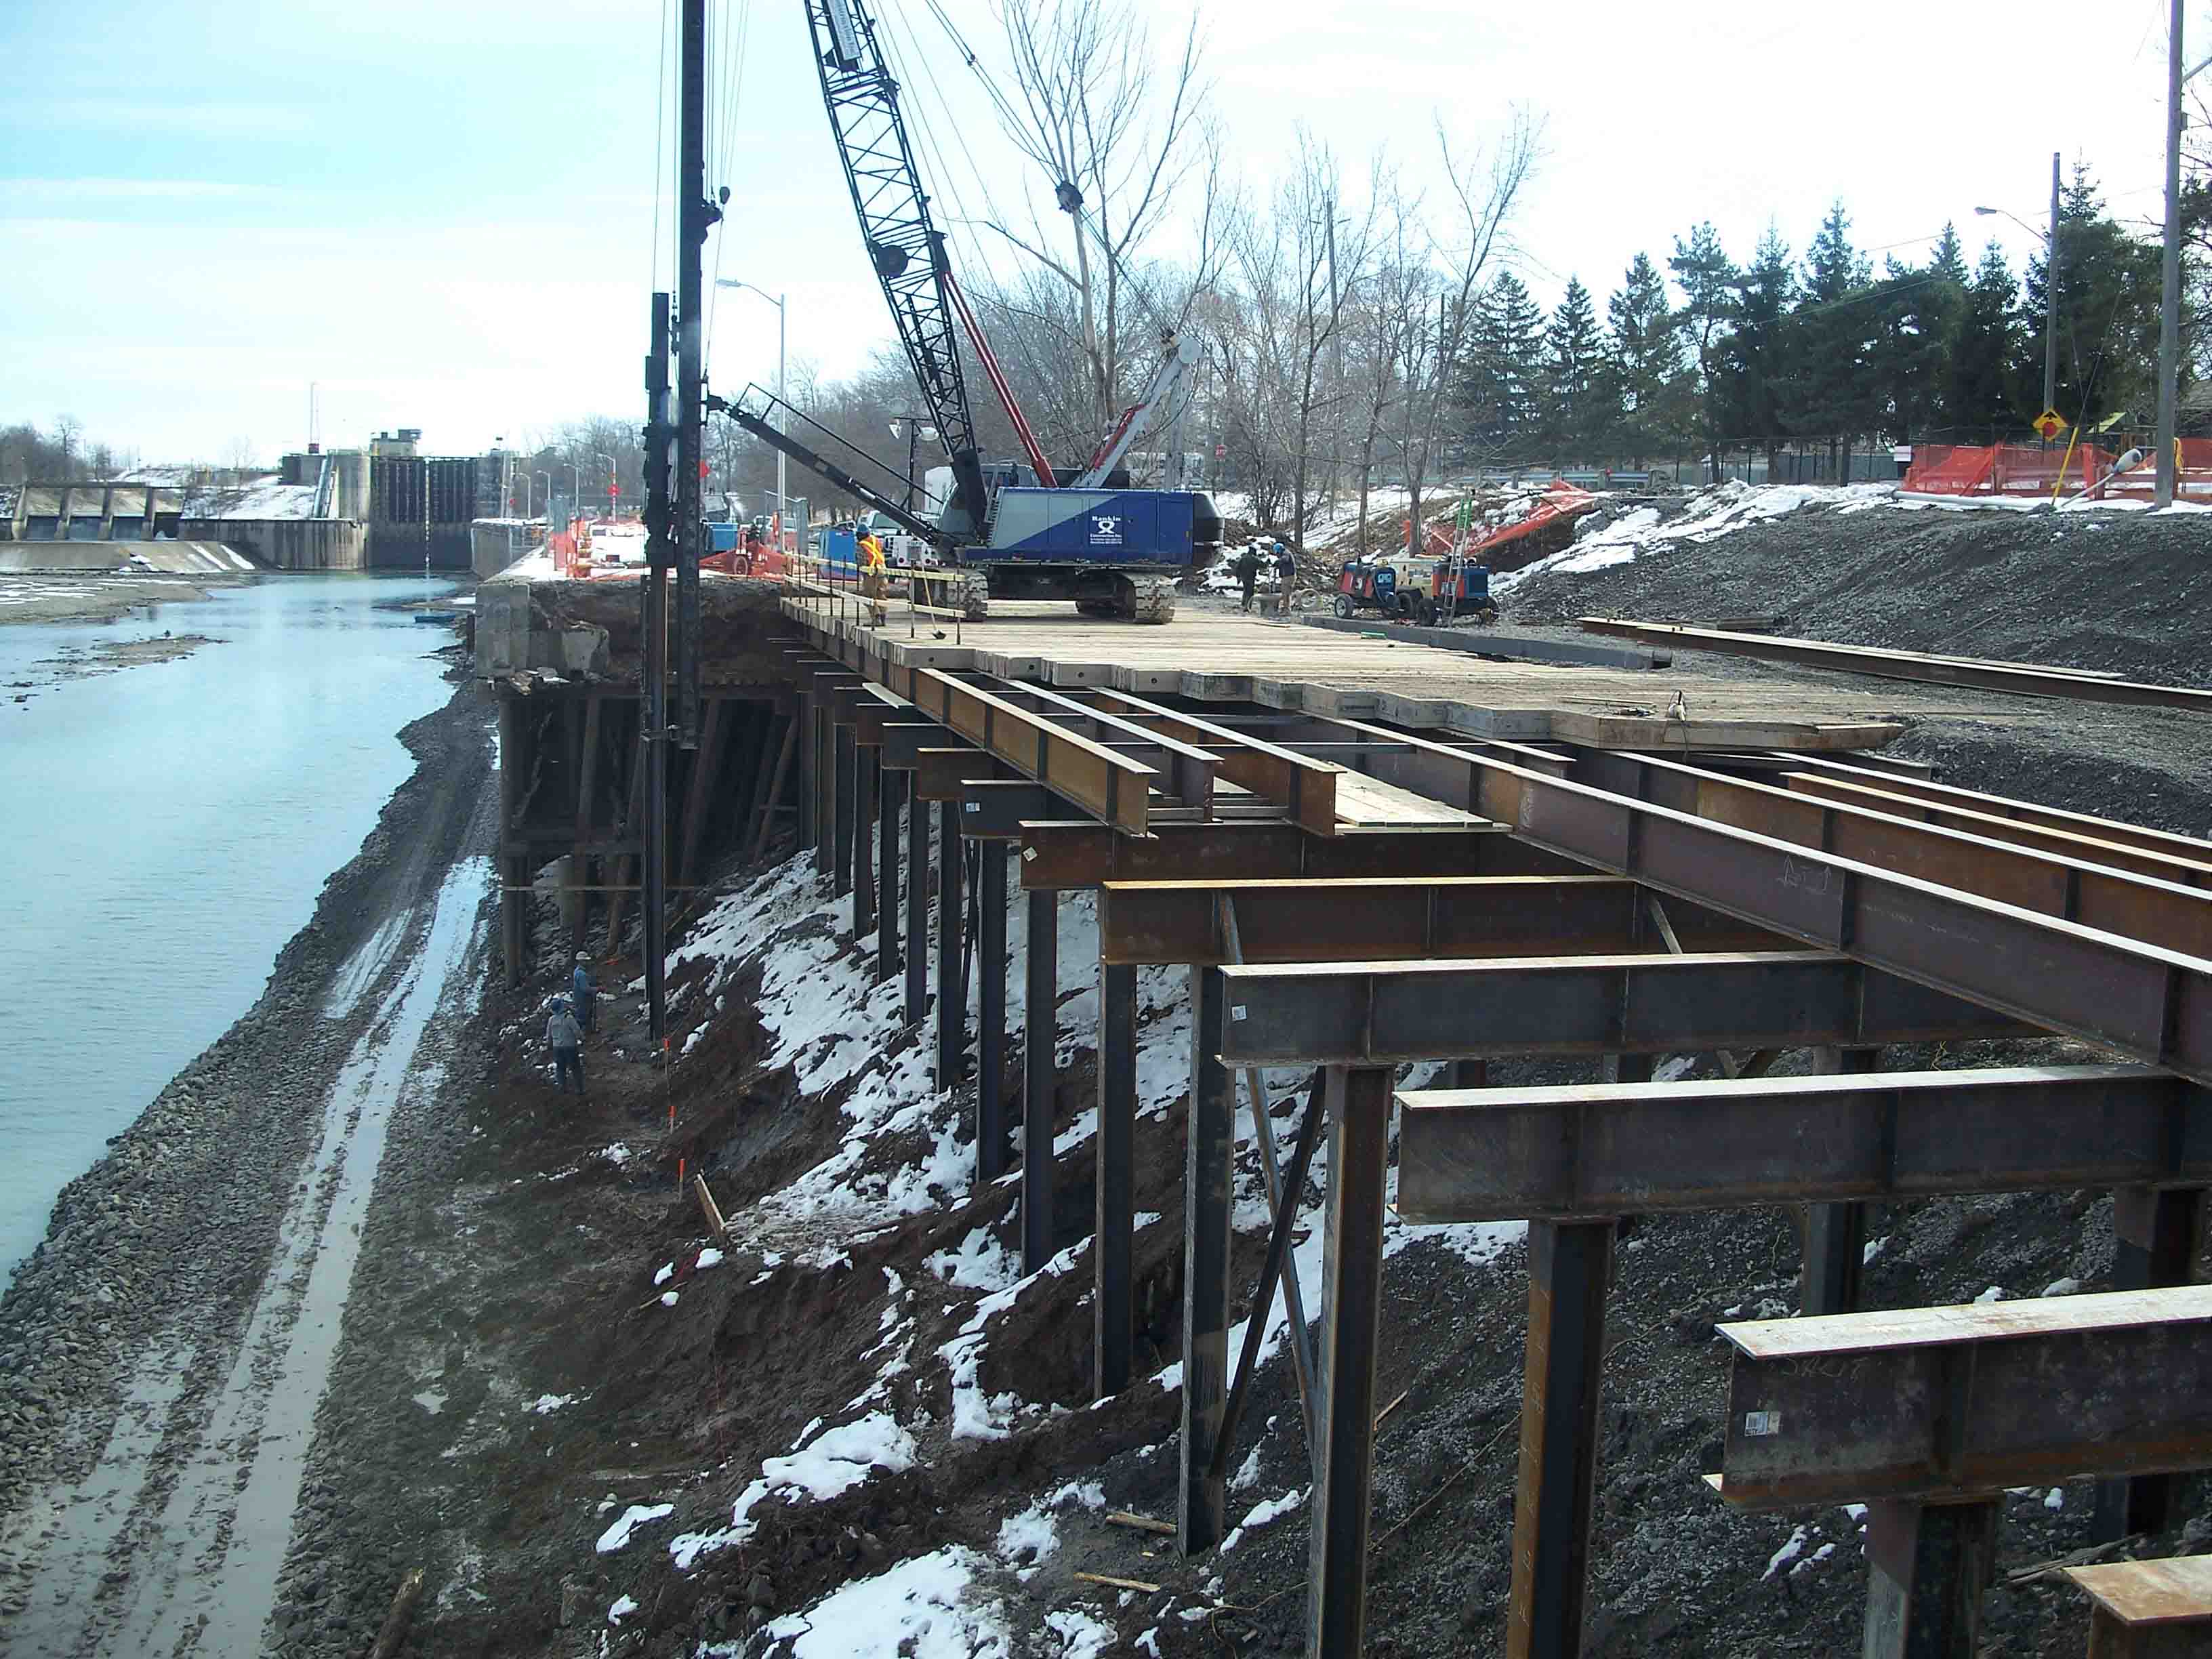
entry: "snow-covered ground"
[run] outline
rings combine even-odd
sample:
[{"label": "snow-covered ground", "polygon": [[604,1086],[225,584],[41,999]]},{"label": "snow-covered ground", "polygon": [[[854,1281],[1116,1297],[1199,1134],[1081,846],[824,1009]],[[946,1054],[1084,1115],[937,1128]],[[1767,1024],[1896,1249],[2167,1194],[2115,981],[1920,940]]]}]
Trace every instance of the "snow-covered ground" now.
[{"label": "snow-covered ground", "polygon": [[1598,527],[1595,519],[1583,520],[1572,546],[1492,580],[1492,594],[1503,596],[1538,573],[1585,574],[1626,563],[1678,542],[1708,542],[1745,526],[1810,509],[1853,514],[1895,503],[1898,486],[1886,482],[1842,486],[1795,484],[1754,486],[1731,480],[1694,495],[1680,514],[1666,520],[1656,507],[1638,507]]},{"label": "snow-covered ground", "polygon": [[[732,990],[756,967],[765,1063],[790,1066],[803,1095],[842,1088],[846,1130],[837,1151],[763,1200],[732,1217],[731,1250],[759,1252],[770,1269],[793,1258],[825,1267],[878,1231],[969,1196],[974,1151],[960,1139],[963,1102],[933,1089],[927,1040],[902,1031],[898,986],[876,982],[872,957],[840,944],[849,902],[822,897],[812,854],[804,853],[724,896],[669,957],[676,1018],[723,1014]],[[986,1393],[979,1380],[1008,1312],[1082,1265],[1086,1239],[1028,1277],[985,1228],[924,1263],[943,1285],[984,1291],[950,1341],[918,1347],[912,1310],[917,1290],[889,1267],[876,1383],[851,1401],[845,1421],[811,1423],[788,1455],[769,1457],[734,1504],[711,1514],[678,1516],[661,1538],[680,1571],[751,1537],[760,1505],[817,1502],[927,1459],[931,1443],[1006,1437],[1060,1409]],[[1008,1596],[1054,1546],[1053,1514],[1075,1505],[1101,1506],[1097,1487],[1068,1486],[1006,1521],[994,1553],[951,1546],[852,1583],[769,1628],[797,1656],[1018,1654]],[[1155,968],[1139,972],[1138,1111],[1165,1115],[1186,1095],[1191,1028],[1185,970]],[[1071,893],[1059,905],[1062,980],[1056,1038],[1063,1064],[1096,1039],[1098,933],[1093,896]],[[1526,1231],[1521,1224],[1419,1227],[1401,1223],[1388,1212],[1389,1255],[1426,1243],[1486,1262]],[[1249,1100],[1240,1092],[1234,1221],[1241,1230],[1260,1231],[1268,1219]],[[952,1401],[950,1422],[900,1421],[892,1410],[892,1377],[941,1366]],[[1109,1650],[1113,1629],[1078,1607],[1060,1610],[1045,1651],[1080,1657]],[[1306,1242],[1294,1251],[1309,1315],[1317,1314],[1326,1206],[1302,1208]],[[649,1504],[610,1516],[600,1547],[618,1549],[668,1512]],[[1282,1136],[1308,1107],[1303,1070],[1267,1091]],[[1241,1528],[1261,1528],[1304,1501],[1296,1491],[1254,1504]],[[1280,1296],[1258,1339],[1263,1359],[1278,1353],[1289,1325]],[[1085,1111],[1055,1136],[1056,1152],[1079,1146],[1096,1132],[1096,1111]],[[1009,956],[1024,951],[1027,906],[1014,894],[1008,908]],[[1009,974],[1008,1028],[1019,1032],[1024,1019],[1023,975]],[[1252,1334],[1247,1320],[1230,1332],[1231,1367]],[[1313,1162],[1315,1188],[1327,1191],[1326,1143]],[[1164,1389],[1180,1386],[1180,1364],[1154,1379]],[[1415,1066],[1410,1082],[1428,1082],[1436,1068]]]}]

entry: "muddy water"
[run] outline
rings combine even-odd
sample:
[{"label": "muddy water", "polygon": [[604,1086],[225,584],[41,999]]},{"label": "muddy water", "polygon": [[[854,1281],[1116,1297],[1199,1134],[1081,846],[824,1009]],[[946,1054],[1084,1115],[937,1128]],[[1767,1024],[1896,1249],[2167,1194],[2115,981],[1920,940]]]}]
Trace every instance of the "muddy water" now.
[{"label": "muddy water", "polygon": [[[0,916],[0,1276],[36,1245],[56,1195],[179,1070],[255,1001],[281,945],[308,920],[323,880],[352,856],[412,763],[394,734],[448,696],[432,652],[452,636],[376,604],[425,592],[419,578],[331,575],[274,578],[107,624],[49,623],[0,627],[0,837],[9,869]],[[191,657],[85,677],[65,678],[52,660],[164,632],[210,636]]]}]

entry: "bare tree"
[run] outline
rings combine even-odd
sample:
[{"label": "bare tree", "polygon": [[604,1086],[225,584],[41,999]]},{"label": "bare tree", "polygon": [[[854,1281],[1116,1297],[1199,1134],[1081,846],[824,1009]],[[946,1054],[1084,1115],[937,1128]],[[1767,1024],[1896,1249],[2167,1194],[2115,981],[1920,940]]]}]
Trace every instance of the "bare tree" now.
[{"label": "bare tree", "polygon": [[[1131,358],[1130,307],[1144,296],[1129,292],[1146,238],[1159,228],[1193,162],[1207,88],[1202,72],[1203,46],[1194,16],[1171,67],[1163,75],[1155,64],[1147,34],[1128,0],[997,0],[996,11],[1012,64],[1018,107],[1001,100],[1002,119],[1011,139],[1054,183],[1056,209],[1071,216],[1064,231],[1048,233],[1031,189],[1024,188],[1024,222],[993,217],[986,226],[1029,256],[1073,297],[1073,357],[1088,403],[1088,428],[1096,435],[1111,428],[1127,398]],[[1204,255],[1195,281],[1184,286],[1183,309],[1206,283]],[[1212,241],[1201,223],[1200,245]]]},{"label": "bare tree", "polygon": [[[1408,491],[1407,546],[1420,546],[1421,499],[1455,380],[1469,350],[1477,297],[1488,270],[1511,249],[1510,226],[1516,208],[1542,156],[1543,120],[1524,107],[1515,107],[1504,132],[1493,147],[1457,157],[1440,119],[1437,132],[1457,219],[1453,240],[1436,248],[1431,257],[1440,279],[1433,290],[1409,286],[1400,292],[1395,325],[1405,344],[1404,388],[1398,428],[1399,451]],[[1427,313],[1432,302],[1437,312],[1432,328]]]}]

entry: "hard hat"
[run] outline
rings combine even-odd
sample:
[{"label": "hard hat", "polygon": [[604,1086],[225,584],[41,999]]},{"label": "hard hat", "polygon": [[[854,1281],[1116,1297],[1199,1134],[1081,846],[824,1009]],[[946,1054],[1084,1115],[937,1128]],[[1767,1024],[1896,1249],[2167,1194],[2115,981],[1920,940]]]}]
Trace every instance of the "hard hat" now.
[{"label": "hard hat", "polygon": [[552,999],[550,1006],[554,1012],[566,1012],[568,1006],[568,1000],[565,997],[556,996]]},{"label": "hard hat", "polygon": [[588,963],[589,960],[588,952],[580,951],[574,954],[574,960],[578,963],[582,964]]}]

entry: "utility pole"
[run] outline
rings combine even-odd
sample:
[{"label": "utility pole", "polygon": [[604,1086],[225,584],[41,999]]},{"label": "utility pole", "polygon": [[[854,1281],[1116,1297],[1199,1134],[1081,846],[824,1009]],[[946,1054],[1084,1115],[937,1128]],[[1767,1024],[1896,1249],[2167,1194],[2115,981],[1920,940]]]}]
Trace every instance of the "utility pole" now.
[{"label": "utility pole", "polygon": [[[2057,342],[2056,313],[2058,292],[2060,245],[2061,156],[2054,151],[2051,160],[2051,180],[2049,233],[2046,250],[2045,340],[2043,410],[2056,410]],[[2050,438],[2044,438],[2045,448],[2049,447]],[[2077,421],[2082,411],[2076,410]]]},{"label": "utility pole", "polygon": [[2183,0],[2171,0],[2166,166],[2166,190],[2157,415],[2154,502],[2160,507],[2171,506],[2175,499],[2177,476],[2175,449],[2177,417],[2180,295],[2180,153],[2184,121]]},{"label": "utility pole", "polygon": [[696,749],[699,737],[699,662],[701,652],[700,567],[702,520],[703,403],[702,337],[702,256],[706,236],[720,212],[707,198],[704,155],[706,0],[683,0],[680,61],[680,127],[675,198],[678,205],[676,489],[678,742],[685,749]]},{"label": "utility pole", "polygon": [[647,532],[647,572],[641,584],[641,750],[645,774],[641,793],[641,933],[650,1036],[657,1045],[665,1039],[665,867],[666,799],[667,574],[675,555],[671,536],[670,458],[674,429],[670,416],[668,365],[670,337],[669,295],[662,291],[653,295],[650,352],[645,362],[649,417],[645,430],[645,522]]}]

